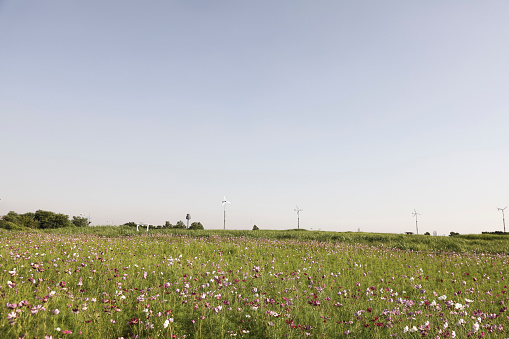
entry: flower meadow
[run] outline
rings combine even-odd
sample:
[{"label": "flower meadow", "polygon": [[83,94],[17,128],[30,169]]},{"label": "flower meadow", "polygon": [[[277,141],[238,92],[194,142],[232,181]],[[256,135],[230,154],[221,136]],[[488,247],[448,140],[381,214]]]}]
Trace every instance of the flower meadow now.
[{"label": "flower meadow", "polygon": [[505,254],[409,251],[380,246],[311,241],[220,236],[195,237],[179,234],[151,233],[131,236],[109,237],[87,234],[65,234],[4,232],[0,241],[1,338],[226,338],[230,337],[261,338],[509,338],[508,286],[507,271],[509,256]]}]

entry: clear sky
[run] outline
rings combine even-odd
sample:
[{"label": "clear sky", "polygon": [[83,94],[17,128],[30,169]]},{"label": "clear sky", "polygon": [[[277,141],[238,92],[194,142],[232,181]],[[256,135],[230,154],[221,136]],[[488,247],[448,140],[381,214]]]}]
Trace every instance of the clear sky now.
[{"label": "clear sky", "polygon": [[262,229],[285,229],[297,227],[296,204],[301,208],[300,227],[336,231],[395,232],[416,231],[412,210],[419,212],[419,231],[443,234],[503,230],[500,208],[509,205],[509,1],[244,1],[30,1],[0,0],[0,216],[11,210],[21,213],[42,209],[71,215],[90,214],[94,224],[119,224],[130,221],[158,224],[183,220],[188,212],[207,229],[223,228],[223,195],[232,203],[227,206],[227,229],[251,229],[254,223]]}]

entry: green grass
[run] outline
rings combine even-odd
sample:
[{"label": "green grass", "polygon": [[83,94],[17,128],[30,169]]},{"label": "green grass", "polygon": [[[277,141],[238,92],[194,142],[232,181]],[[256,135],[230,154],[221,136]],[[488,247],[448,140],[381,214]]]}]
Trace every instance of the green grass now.
[{"label": "green grass", "polygon": [[[496,235],[478,234],[450,236],[406,235],[401,234],[379,233],[347,232],[310,231],[302,230],[259,230],[255,231],[247,230],[201,230],[169,229],[150,229],[149,234],[168,234],[192,237],[209,237],[213,236],[230,237],[243,237],[249,239],[283,239],[303,241],[315,241],[336,243],[359,244],[374,246],[384,246],[403,250],[441,252],[452,252],[463,253],[468,252],[509,253],[509,236],[503,235]],[[110,237],[129,236],[138,236],[146,233],[145,229],[136,232],[135,228],[124,226],[102,226],[98,227],[76,228],[66,228],[46,230],[39,230],[39,232],[54,234],[84,234]]]},{"label": "green grass", "polygon": [[[439,237],[412,235],[322,232],[314,231],[151,230],[148,234],[128,227],[92,227],[24,232],[0,231],[0,338],[43,338],[48,335],[57,338],[168,338],[174,336],[181,338],[301,338],[306,337],[407,338],[434,337],[450,338],[454,330],[458,338],[477,337],[482,333],[485,338],[509,338],[506,306],[509,302],[507,269],[509,262],[506,237],[494,235]],[[480,330],[471,332],[476,323]]]}]

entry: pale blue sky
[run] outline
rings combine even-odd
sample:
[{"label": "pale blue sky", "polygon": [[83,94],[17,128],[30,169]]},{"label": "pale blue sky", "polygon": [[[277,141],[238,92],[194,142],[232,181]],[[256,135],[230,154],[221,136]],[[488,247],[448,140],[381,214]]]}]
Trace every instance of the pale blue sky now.
[{"label": "pale blue sky", "polygon": [[296,227],[295,204],[301,208],[301,228],[338,231],[394,232],[415,231],[413,208],[420,212],[419,230],[446,234],[502,230],[501,214],[496,208],[509,205],[509,1],[43,1],[0,1],[0,215],[12,210],[20,213],[42,209],[73,215],[90,214],[94,224],[140,221],[155,224],[184,220],[187,212],[207,228],[222,228],[223,216],[221,201],[224,195],[233,203],[227,207],[227,228],[250,229],[254,223],[263,229],[284,229]]}]

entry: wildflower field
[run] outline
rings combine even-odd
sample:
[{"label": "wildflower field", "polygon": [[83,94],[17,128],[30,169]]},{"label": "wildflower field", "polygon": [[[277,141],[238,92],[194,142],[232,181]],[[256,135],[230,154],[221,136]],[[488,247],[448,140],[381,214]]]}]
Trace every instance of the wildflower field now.
[{"label": "wildflower field", "polygon": [[[113,235],[105,228],[106,237],[97,230],[86,232],[1,232],[0,249],[0,338],[210,338],[344,338],[509,338],[508,287],[507,270],[509,259],[507,252],[509,241],[503,237],[484,239],[457,238],[458,242],[471,243],[478,251],[453,252],[430,246],[429,250],[413,250],[345,241],[326,241],[292,237],[290,233],[258,233],[253,237],[216,233],[153,232],[134,234],[130,231]],[[456,241],[445,237],[412,236],[411,241]],[[489,245],[490,241],[506,251],[496,254]],[[402,246],[412,246],[401,240]]]}]

